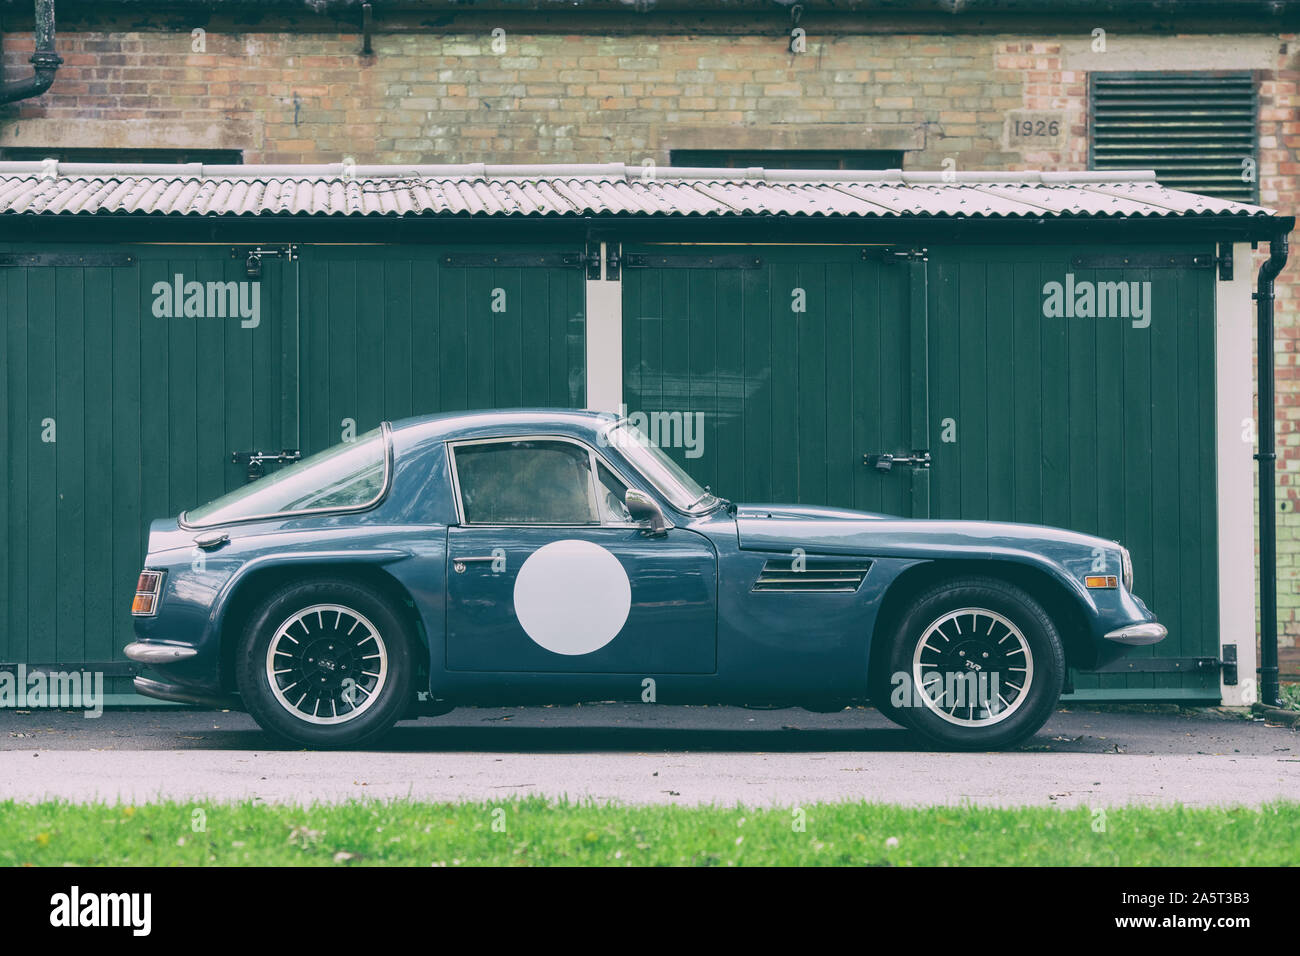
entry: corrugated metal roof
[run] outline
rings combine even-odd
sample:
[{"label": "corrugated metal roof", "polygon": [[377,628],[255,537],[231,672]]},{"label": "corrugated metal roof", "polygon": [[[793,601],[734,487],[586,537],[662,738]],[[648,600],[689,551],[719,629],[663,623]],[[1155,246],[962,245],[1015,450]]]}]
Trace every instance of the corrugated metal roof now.
[{"label": "corrugated metal roof", "polygon": [[779,215],[814,217],[983,218],[1270,217],[1276,211],[1171,189],[1157,184],[1153,172],[997,173],[940,174],[923,172],[657,168],[610,165],[500,166],[299,166],[105,165],[14,162],[0,164],[0,213],[11,215],[314,216],[471,216],[570,217],[582,216],[717,217]]}]

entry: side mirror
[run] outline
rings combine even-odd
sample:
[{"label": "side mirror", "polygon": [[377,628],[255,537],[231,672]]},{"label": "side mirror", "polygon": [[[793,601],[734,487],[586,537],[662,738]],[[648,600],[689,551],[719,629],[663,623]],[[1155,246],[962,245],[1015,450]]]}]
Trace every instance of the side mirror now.
[{"label": "side mirror", "polygon": [[648,524],[647,533],[656,537],[665,535],[667,531],[667,524],[662,511],[656,502],[644,493],[634,489],[628,489],[625,494],[625,503],[628,510],[634,520]]}]

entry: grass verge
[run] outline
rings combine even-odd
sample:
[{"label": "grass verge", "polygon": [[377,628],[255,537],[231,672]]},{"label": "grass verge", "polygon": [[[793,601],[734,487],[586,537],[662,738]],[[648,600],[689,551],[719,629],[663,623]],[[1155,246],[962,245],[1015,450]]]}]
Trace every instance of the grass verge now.
[{"label": "grass verge", "polygon": [[1047,807],[1000,809],[970,807],[914,808],[868,803],[830,803],[777,809],[604,805],[525,799],[489,803],[353,802],[305,807],[243,803],[155,803],[140,805],[0,802],[0,865],[418,865],[1130,865],[1283,865],[1300,863],[1300,803],[1284,802],[1253,808],[1128,807],[1096,811]]}]

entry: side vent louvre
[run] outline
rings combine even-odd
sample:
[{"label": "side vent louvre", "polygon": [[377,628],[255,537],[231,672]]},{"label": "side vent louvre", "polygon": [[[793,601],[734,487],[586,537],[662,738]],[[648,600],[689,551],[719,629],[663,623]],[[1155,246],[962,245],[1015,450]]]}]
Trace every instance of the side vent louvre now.
[{"label": "side vent louvre", "polygon": [[768,559],[754,586],[752,591],[819,592],[853,593],[859,588],[872,564],[869,560],[820,556],[807,556],[800,559],[790,558]]}]

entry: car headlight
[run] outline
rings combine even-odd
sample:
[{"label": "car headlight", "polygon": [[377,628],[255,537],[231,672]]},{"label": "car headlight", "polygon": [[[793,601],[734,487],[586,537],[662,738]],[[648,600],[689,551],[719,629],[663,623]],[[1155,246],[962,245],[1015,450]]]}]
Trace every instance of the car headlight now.
[{"label": "car headlight", "polygon": [[1121,546],[1120,548],[1122,568],[1122,580],[1125,590],[1131,592],[1133,585],[1133,567],[1131,555],[1128,549]]}]

